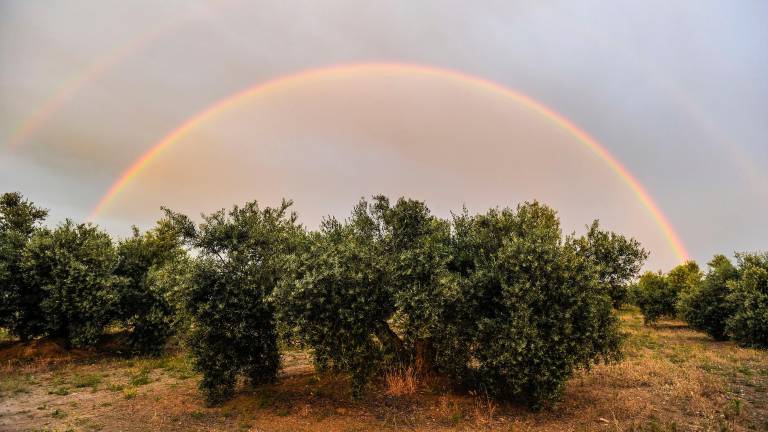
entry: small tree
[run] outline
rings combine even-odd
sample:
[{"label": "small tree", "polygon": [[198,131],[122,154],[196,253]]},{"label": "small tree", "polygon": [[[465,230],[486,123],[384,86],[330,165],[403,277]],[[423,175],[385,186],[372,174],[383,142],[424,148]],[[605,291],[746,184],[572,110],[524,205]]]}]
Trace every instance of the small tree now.
[{"label": "small tree", "polygon": [[292,277],[284,279],[278,297],[281,304],[282,319],[293,324],[299,337],[314,349],[316,366],[322,370],[329,367],[352,374],[352,396],[361,397],[365,385],[377,369],[386,349],[396,353],[402,349],[401,341],[388,325],[387,320],[394,312],[395,308],[388,282],[390,277],[384,264],[379,226],[368,212],[367,202],[361,201],[355,208],[349,221],[344,224],[330,217],[324,221],[319,232],[311,235],[307,251],[292,260]]},{"label": "small tree", "polygon": [[237,376],[243,373],[253,385],[269,382],[275,379],[280,364],[275,324],[274,307],[270,299],[273,290],[283,276],[287,253],[293,253],[302,230],[295,223],[296,215],[287,213],[291,203],[284,201],[280,207],[260,209],[254,201],[226,212],[222,210],[203,217],[204,222],[197,227],[188,217],[165,210],[168,216],[189,247],[197,254],[189,280],[189,288],[184,300],[185,312],[190,320],[189,343],[196,367],[203,375],[200,386],[210,404],[232,397]]},{"label": "small tree", "polygon": [[628,299],[630,283],[636,278],[648,256],[648,252],[642,248],[637,240],[625,237],[615,233],[600,230],[598,221],[594,221],[585,236],[581,238],[580,247],[593,261],[598,271],[599,282],[604,286],[612,301],[614,308],[620,308]]},{"label": "small tree", "polygon": [[175,309],[166,296],[165,285],[151,283],[150,274],[172,261],[181,259],[185,252],[181,246],[180,239],[168,220],[161,220],[156,228],[142,234],[134,227],[133,236],[118,243],[117,250],[119,258],[116,274],[123,277],[128,281],[120,292],[115,317],[126,327],[131,330],[128,336],[128,344],[134,352],[157,354],[161,351],[167,339],[172,333],[172,316]]},{"label": "small tree", "polygon": [[605,283],[599,277],[600,269],[615,268],[608,265],[598,267],[598,258],[589,255],[587,239],[563,238],[555,211],[536,203],[472,217],[465,211],[448,222],[433,217],[423,202],[401,199],[393,206],[387,198],[378,195],[371,204],[361,200],[345,223],[330,219],[310,239],[308,252],[293,259],[293,277],[285,278],[278,293],[284,321],[296,324],[296,331],[315,351],[316,363],[352,374],[353,395],[359,396],[365,384],[382,365],[408,361],[423,372],[443,372],[456,382],[502,398],[523,397],[536,407],[558,395],[565,381],[575,370],[601,360],[617,357],[620,337]]},{"label": "small tree", "polygon": [[688,261],[685,263],[677,266],[670,271],[667,275],[668,284],[677,297],[684,293],[696,290],[699,286],[701,284],[703,275],[697,263],[693,261]]},{"label": "small tree", "polygon": [[[611,302],[599,277],[599,268],[582,247],[586,243],[584,239],[562,238],[559,221],[554,210],[536,203],[527,203],[513,210],[492,211],[469,220],[464,217],[455,218],[455,242],[468,248],[461,267],[467,276],[458,285],[459,293],[447,303],[460,312],[455,323],[442,339],[446,340],[455,335],[453,343],[441,345],[446,351],[442,358],[454,358],[467,363],[461,366],[476,377],[478,385],[490,395],[502,398],[523,398],[535,407],[558,396],[565,382],[578,368],[587,367],[597,361],[618,358],[620,340],[617,318],[612,314]],[[452,348],[456,355],[449,356]]]},{"label": "small tree", "polygon": [[376,196],[373,207],[374,213],[380,222],[385,262],[389,277],[389,285],[396,313],[393,317],[394,325],[400,329],[408,352],[404,359],[412,362],[419,372],[430,372],[435,366],[435,338],[439,336],[445,319],[444,314],[445,289],[452,279],[446,265],[451,261],[450,248],[450,224],[433,216],[423,201],[401,198],[391,207],[388,199],[382,196]]},{"label": "small tree", "polygon": [[34,290],[44,292],[41,308],[46,318],[46,334],[63,338],[67,345],[82,346],[95,345],[111,317],[111,313],[117,301],[119,291],[126,280],[113,274],[119,260],[110,237],[95,226],[88,224],[76,224],[68,220],[54,229],[40,229],[35,232],[24,252],[23,267]]},{"label": "small tree", "polygon": [[643,315],[645,324],[650,324],[655,322],[660,318],[664,316],[674,316],[676,312],[676,294],[671,289],[665,277],[662,273],[646,272],[640,278],[634,289],[634,299],[641,312]]},{"label": "small tree", "polygon": [[722,255],[717,255],[708,263],[709,271],[704,278],[703,282],[693,289],[686,290],[681,293],[678,307],[681,316],[691,327],[705,332],[716,340],[724,340],[728,338],[726,331],[726,323],[729,317],[733,315],[735,305],[727,299],[730,292],[729,284],[738,278],[738,269],[732,264],[728,258]]},{"label": "small tree", "polygon": [[768,254],[740,254],[736,256],[739,264],[739,278],[728,283],[731,291],[726,300],[733,305],[734,309],[732,316],[726,322],[726,332],[741,345],[762,348],[768,348]]},{"label": "small tree", "polygon": [[34,232],[47,215],[47,211],[26,200],[20,193],[14,192],[0,195],[0,327],[5,327],[23,340],[43,334],[45,330],[45,317],[40,307],[44,292],[31,284],[22,267],[23,252]]},{"label": "small tree", "polygon": [[648,272],[641,276],[634,293],[636,303],[643,314],[645,323],[651,324],[663,317],[675,318],[678,314],[678,300],[681,294],[696,290],[701,281],[701,273],[697,264],[691,260],[674,268],[667,274]]}]

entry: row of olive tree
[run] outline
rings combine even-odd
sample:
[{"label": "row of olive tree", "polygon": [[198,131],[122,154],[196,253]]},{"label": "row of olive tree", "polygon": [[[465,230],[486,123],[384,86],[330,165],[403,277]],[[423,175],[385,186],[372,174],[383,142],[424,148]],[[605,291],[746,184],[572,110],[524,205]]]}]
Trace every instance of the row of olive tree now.
[{"label": "row of olive tree", "polygon": [[678,317],[684,320],[693,328],[703,331],[717,340],[733,340],[744,346],[768,348],[768,254],[745,254],[736,254],[736,266],[724,255],[717,255],[708,264],[709,270],[704,274],[694,262],[688,262],[673,269],[666,275],[659,273],[646,273],[640,279],[634,291],[635,300],[645,317],[647,323],[653,322],[662,317]]},{"label": "row of olive tree", "polygon": [[107,324],[117,323],[130,331],[131,344],[136,350],[157,352],[173,328],[182,329],[202,378],[200,386],[210,403],[230,398],[240,375],[255,385],[276,379],[279,367],[278,333],[311,347],[317,368],[346,372],[352,377],[352,394],[358,397],[377,374],[385,368],[410,366],[422,373],[448,376],[457,387],[477,390],[494,397],[523,399],[534,407],[558,397],[567,379],[578,369],[619,357],[620,334],[612,306],[622,303],[647,254],[636,241],[600,229],[596,221],[583,236],[563,235],[556,211],[536,202],[476,215],[464,211],[447,220],[434,216],[423,202],[401,198],[394,204],[381,195],[358,203],[347,220],[326,219],[316,232],[300,227],[288,201],[275,208],[260,208],[255,202],[204,216],[201,224],[168,209],[156,229],[116,243],[94,226],[66,222],[53,230],[38,226],[46,213],[15,194],[5,194],[2,215],[2,325],[24,338],[45,335],[61,336],[75,345],[93,345]]},{"label": "row of olive tree", "polygon": [[76,224],[68,220],[54,228],[41,226],[48,212],[26,200],[20,193],[5,193],[0,198],[0,312],[0,325],[23,340],[41,336],[61,338],[66,345],[79,347],[95,345],[108,325],[115,324],[129,330],[127,340],[129,347],[138,352],[156,352],[161,349],[171,330],[171,307],[164,295],[149,284],[151,273],[167,262],[181,257],[184,252],[169,224],[161,224],[154,230],[141,234],[135,229],[133,237],[114,243],[109,235],[90,224]]},{"label": "row of olive tree", "polygon": [[357,203],[348,220],[326,219],[318,231],[308,232],[298,226],[287,202],[277,208],[260,208],[254,203],[206,216],[198,226],[186,216],[165,211],[195,257],[183,304],[190,321],[190,344],[203,378],[201,386],[211,403],[231,396],[238,374],[257,384],[275,379],[278,370],[277,327],[312,348],[316,367],[350,373],[353,395],[359,396],[374,376],[384,368],[409,365],[424,373],[437,373],[450,377],[457,386],[478,389],[494,397],[526,399],[533,407],[556,397],[576,369],[619,356],[620,335],[612,307],[617,289],[624,292],[648,254],[636,242],[601,230],[595,223],[583,237],[563,236],[556,213],[538,202],[472,216],[465,211],[447,221],[433,216],[423,202],[401,199],[393,204],[384,196]]},{"label": "row of olive tree", "polygon": [[463,387],[479,388],[490,395],[503,398],[524,398],[533,406],[556,397],[575,369],[618,356],[620,337],[611,306],[613,289],[627,289],[619,280],[630,281],[646,254],[635,242],[600,231],[595,223],[584,237],[563,237],[556,212],[537,203],[471,216],[465,212],[447,221],[432,216],[423,202],[401,199],[394,206],[384,197],[375,197],[372,203],[361,201],[346,222],[328,219],[303,254],[291,260],[292,276],[284,279],[276,294],[283,319],[297,327],[295,332],[315,350],[317,364],[351,372],[354,393],[358,394],[378,368],[394,361],[411,363],[419,370],[446,374]]}]

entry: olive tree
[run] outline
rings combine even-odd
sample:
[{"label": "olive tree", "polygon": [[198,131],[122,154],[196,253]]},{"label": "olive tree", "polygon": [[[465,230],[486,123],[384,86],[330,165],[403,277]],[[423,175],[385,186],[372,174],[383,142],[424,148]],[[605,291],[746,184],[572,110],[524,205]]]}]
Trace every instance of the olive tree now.
[{"label": "olive tree", "polygon": [[39,287],[32,285],[22,267],[23,252],[34,232],[47,215],[47,211],[26,200],[20,193],[12,192],[0,195],[0,327],[5,327],[13,334],[24,340],[43,334],[45,330],[45,316],[40,307],[44,293]]},{"label": "olive tree", "polygon": [[457,384],[473,387],[500,398],[524,398],[534,407],[559,395],[564,382],[576,369],[617,357],[620,338],[608,291],[608,281],[617,280],[600,261],[612,258],[597,257],[586,238],[563,237],[555,211],[537,203],[522,205],[516,209],[492,210],[484,215],[470,216],[466,210],[449,222],[432,216],[424,203],[400,198],[394,205],[380,195],[371,202],[361,201],[346,221],[326,220],[319,232],[311,235],[307,251],[292,258],[292,276],[284,279],[277,296],[283,320],[295,324],[298,333],[314,350],[317,363],[352,374],[353,395],[360,396],[363,386],[387,362],[410,362],[424,372],[445,373]]},{"label": "olive tree", "polygon": [[166,210],[169,219],[196,256],[188,279],[189,286],[184,295],[184,309],[190,321],[189,343],[196,367],[203,375],[200,385],[209,403],[216,403],[231,397],[238,376],[242,374],[254,385],[274,381],[278,371],[280,360],[277,343],[274,306],[270,299],[273,291],[283,276],[287,254],[293,253],[301,235],[301,229],[296,224],[296,215],[288,212],[291,202],[285,201],[277,208],[260,208],[256,202],[250,202],[241,207],[235,206],[230,211],[221,210],[203,217],[203,222],[197,225],[186,216]]},{"label": "olive tree", "polygon": [[587,232],[581,239],[581,247],[585,254],[592,259],[597,269],[600,282],[606,289],[612,300],[613,306],[617,309],[627,302],[630,284],[636,278],[648,256],[648,252],[642,248],[638,241],[612,232],[600,230],[598,221],[594,221]]},{"label": "olive tree", "polygon": [[667,274],[648,272],[641,277],[634,293],[636,302],[644,316],[644,320],[646,324],[654,323],[663,317],[674,318],[678,316],[678,305],[680,296],[696,290],[701,282],[702,276],[700,269],[694,261],[689,261],[675,267]]},{"label": "olive tree", "polygon": [[105,326],[109,323],[121,289],[127,281],[113,273],[119,261],[110,236],[91,224],[77,224],[67,220],[55,229],[42,228],[35,232],[24,251],[23,270],[27,275],[31,287],[34,291],[43,293],[40,306],[45,318],[45,333],[51,336],[62,338],[67,346],[88,346],[97,344]]},{"label": "olive tree", "polygon": [[166,285],[153,282],[152,273],[161,271],[162,267],[173,261],[182,259],[185,253],[181,246],[180,239],[169,220],[161,220],[155,228],[142,234],[134,227],[133,236],[119,242],[117,246],[119,261],[115,271],[117,275],[124,277],[127,281],[119,293],[114,318],[130,331],[127,338],[128,346],[135,352],[156,354],[160,352],[172,331],[172,323],[175,310],[167,295]]},{"label": "olive tree", "polygon": [[692,328],[703,331],[717,340],[727,340],[726,322],[734,313],[734,304],[727,299],[731,290],[729,285],[738,278],[739,271],[728,258],[722,255],[717,255],[708,263],[709,269],[702,282],[694,288],[681,292],[678,307],[681,316]]},{"label": "olive tree", "polygon": [[578,368],[588,367],[596,361],[613,359],[619,356],[620,337],[617,318],[613,315],[610,298],[600,276],[600,269],[584,247],[586,240],[562,236],[558,217],[552,209],[535,202],[521,205],[516,209],[493,210],[471,218],[466,215],[455,217],[454,241],[464,249],[462,263],[457,266],[465,276],[457,285],[458,293],[446,303],[459,311],[456,322],[442,338],[453,341],[442,344],[447,353],[440,357],[445,359],[456,358],[465,363],[460,368],[483,390],[494,397],[524,399],[534,408],[558,396],[565,382]]},{"label": "olive tree", "polygon": [[368,211],[367,203],[363,201],[356,206],[351,219],[343,223],[331,218],[324,220],[319,231],[310,235],[307,250],[291,259],[291,277],[284,279],[278,294],[282,319],[294,326],[297,335],[314,350],[316,366],[321,370],[331,368],[351,374],[353,395],[359,398],[365,385],[374,373],[387,348],[394,354],[402,349],[401,341],[388,325],[387,320],[394,312],[394,304],[388,283],[389,275],[382,256],[379,227]]},{"label": "olive tree", "polygon": [[738,278],[728,283],[731,291],[726,300],[733,305],[733,314],[727,319],[726,330],[729,336],[741,345],[762,348],[768,348],[768,254],[738,254],[739,274]]}]

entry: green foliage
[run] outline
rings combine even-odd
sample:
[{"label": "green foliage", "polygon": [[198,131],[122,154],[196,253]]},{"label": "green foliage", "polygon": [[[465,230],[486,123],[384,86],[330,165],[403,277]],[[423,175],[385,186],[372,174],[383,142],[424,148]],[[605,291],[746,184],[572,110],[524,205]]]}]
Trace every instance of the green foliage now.
[{"label": "green foliage", "polygon": [[[321,370],[329,367],[352,374],[353,396],[360,396],[364,386],[374,373],[383,355],[381,347],[385,342],[399,340],[392,332],[386,321],[395,310],[387,282],[388,275],[381,258],[382,254],[378,226],[367,210],[367,203],[362,201],[355,209],[350,220],[343,224],[332,218],[324,221],[319,232],[311,234],[306,251],[290,261],[292,277],[284,279],[277,296],[280,302],[281,320],[292,323],[303,342],[314,349],[316,363]],[[378,345],[371,337],[375,334],[382,335]]]},{"label": "green foliage", "polygon": [[698,265],[691,260],[674,268],[667,274],[648,272],[641,276],[633,294],[637,304],[643,314],[646,324],[652,323],[663,317],[677,317],[678,300],[681,294],[695,291],[699,286],[702,277]]},{"label": "green foliage", "polygon": [[[361,199],[348,220],[325,219],[319,231],[306,233],[289,211],[290,201],[276,208],[259,208],[255,202],[204,216],[201,225],[168,210],[156,228],[121,241],[115,249],[109,237],[91,225],[76,225],[69,221],[54,230],[33,227],[44,212],[25,220],[29,229],[20,259],[26,292],[35,293],[41,328],[35,334],[51,333],[77,345],[95,344],[105,325],[115,320],[131,330],[129,341],[135,351],[157,353],[174,328],[185,334],[197,370],[204,374],[200,386],[211,404],[230,398],[239,375],[256,384],[274,381],[279,367],[276,318],[283,334],[312,347],[318,369],[330,368],[351,374],[353,396],[360,396],[370,379],[384,367],[413,366],[420,372],[445,374],[457,384],[500,398],[524,399],[536,407],[559,396],[566,380],[578,369],[619,356],[620,335],[612,307],[624,301],[627,283],[635,277],[647,254],[635,240],[600,230],[596,221],[583,237],[563,236],[556,212],[536,202],[471,217],[466,210],[447,221],[433,216],[423,202],[401,198],[392,205],[387,197],[375,196],[370,203]],[[693,272],[679,270],[659,279],[666,290],[684,291],[694,282]]]},{"label": "green foliage", "polygon": [[580,247],[593,261],[598,271],[598,278],[607,291],[612,300],[613,305],[616,309],[628,302],[630,283],[636,278],[648,256],[648,252],[642,248],[637,240],[625,237],[615,233],[600,230],[598,221],[594,221],[587,233],[580,240]]},{"label": "green foliage", "polygon": [[216,403],[231,397],[237,377],[243,373],[253,385],[275,380],[279,365],[273,303],[268,299],[284,273],[286,255],[296,247],[301,231],[295,222],[295,214],[286,213],[292,203],[284,201],[280,207],[260,209],[255,201],[226,212],[222,210],[204,217],[204,222],[197,226],[187,217],[167,211],[167,215],[186,242],[197,254],[189,280],[189,286],[184,298],[185,312],[190,318],[189,343],[196,367],[204,375],[200,385],[210,403]]},{"label": "green foliage", "polygon": [[729,282],[731,292],[726,299],[733,305],[734,310],[726,325],[728,335],[742,345],[763,348],[768,348],[768,254],[738,254],[737,258],[739,263],[739,279]]},{"label": "green foliage", "polygon": [[705,332],[716,340],[724,340],[728,338],[726,331],[726,323],[728,319],[734,312],[734,304],[727,299],[730,292],[729,284],[738,278],[738,270],[724,255],[716,255],[708,264],[709,270],[701,284],[694,288],[681,293],[678,307],[681,316],[691,327]]},{"label": "green foliage", "polygon": [[41,209],[25,199],[20,193],[13,192],[0,195],[0,327],[5,327],[13,334],[25,340],[45,333],[45,317],[40,307],[44,292],[31,284],[22,268],[23,252],[33,233],[47,215],[47,210]]},{"label": "green foliage", "polygon": [[[377,196],[373,208],[381,229],[381,242],[385,252],[382,256],[389,278],[389,284],[396,311],[394,318],[397,326],[402,330],[404,342],[409,353],[406,357],[412,361],[419,370],[432,369],[436,360],[435,344],[436,339],[443,336],[446,300],[451,296],[445,290],[450,289],[455,279],[448,269],[448,264],[451,260],[450,239],[450,224],[431,215],[429,210],[423,202],[401,198],[391,207],[387,198]],[[400,353],[399,358],[405,357]]]},{"label": "green foliage", "polygon": [[[292,260],[292,278],[285,278],[278,293],[283,320],[296,324],[298,334],[315,350],[316,362],[352,374],[354,395],[359,395],[367,381],[385,361],[411,361],[418,367],[442,371],[464,385],[472,385],[500,398],[525,398],[534,406],[558,396],[565,381],[578,368],[618,356],[620,339],[608,292],[609,281],[619,280],[606,269],[618,267],[601,262],[587,238],[563,238],[556,213],[537,203],[522,205],[516,210],[492,210],[487,215],[471,216],[465,212],[454,217],[452,223],[434,218],[422,202],[400,199],[393,207],[385,197],[375,197],[372,205],[362,200],[344,223],[329,218],[310,239],[308,251]],[[640,266],[627,259],[627,265],[633,268]]]},{"label": "green foliage", "polygon": [[442,360],[454,358],[465,363],[455,370],[466,369],[488,394],[500,398],[523,398],[535,407],[560,395],[564,383],[577,368],[586,367],[597,361],[615,358],[619,355],[620,338],[617,318],[612,314],[611,301],[599,276],[600,269],[584,247],[586,239],[562,238],[559,221],[554,211],[537,203],[520,205],[516,210],[494,210],[470,219],[466,214],[455,219],[455,244],[465,250],[461,267],[466,277],[457,284],[458,292],[446,302],[451,310],[445,317],[458,317],[447,328],[441,340],[451,342],[441,344]]},{"label": "green foliage", "polygon": [[376,196],[371,204],[363,200],[355,207],[350,218],[344,224],[332,218],[325,221],[320,231],[311,237],[307,251],[293,261],[293,278],[286,280],[278,296],[281,302],[282,320],[293,323],[302,339],[315,350],[316,362],[321,367],[329,366],[352,374],[353,396],[360,396],[365,385],[383,361],[394,362],[415,362],[420,368],[431,369],[434,362],[434,337],[440,326],[444,309],[441,305],[443,280],[449,277],[446,264],[450,259],[448,244],[450,236],[449,224],[434,217],[421,201],[400,199],[393,207],[385,196]]},{"label": "green foliage", "polygon": [[185,252],[182,248],[179,237],[168,220],[161,220],[156,228],[141,235],[134,226],[133,236],[120,242],[117,247],[119,262],[115,272],[129,281],[121,289],[114,317],[125,327],[131,330],[127,341],[130,348],[135,352],[156,354],[161,351],[167,339],[172,333],[173,316],[175,311],[174,304],[168,297],[169,291],[175,289],[159,279],[166,265],[184,258]]},{"label": "green foliage", "polygon": [[127,281],[113,273],[119,260],[110,237],[91,224],[76,224],[68,220],[53,230],[45,228],[35,231],[24,252],[23,268],[29,279],[31,288],[45,294],[40,305],[45,317],[46,334],[63,338],[68,345],[81,346],[95,345],[111,317],[111,312],[118,301],[118,293]]},{"label": "green foliage", "polygon": [[688,261],[685,263],[677,266],[671,270],[667,275],[667,280],[673,292],[677,293],[678,297],[682,293],[693,291],[700,285],[703,277],[700,269],[697,263],[693,261]]}]

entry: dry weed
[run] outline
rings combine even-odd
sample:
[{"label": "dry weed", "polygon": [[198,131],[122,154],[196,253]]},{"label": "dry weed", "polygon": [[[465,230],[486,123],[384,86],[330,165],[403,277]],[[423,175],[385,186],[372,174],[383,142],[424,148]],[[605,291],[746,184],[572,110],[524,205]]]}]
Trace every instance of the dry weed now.
[{"label": "dry weed", "polygon": [[410,367],[393,369],[385,373],[386,390],[386,394],[390,396],[397,396],[412,395],[416,393],[418,386],[418,378],[414,368],[409,366]]}]

